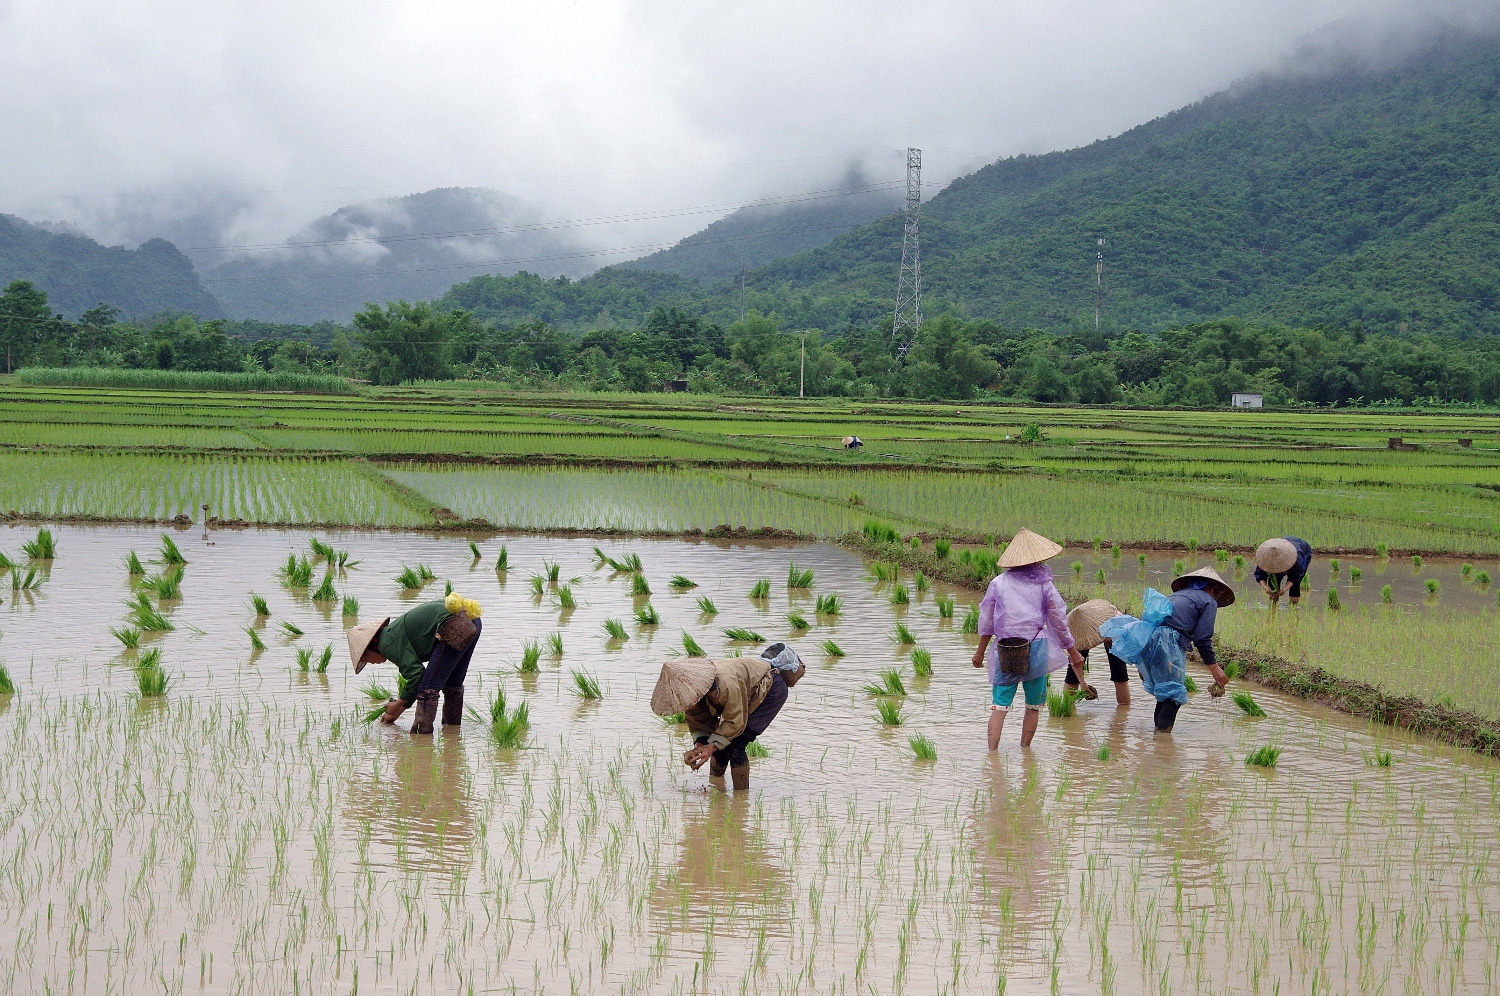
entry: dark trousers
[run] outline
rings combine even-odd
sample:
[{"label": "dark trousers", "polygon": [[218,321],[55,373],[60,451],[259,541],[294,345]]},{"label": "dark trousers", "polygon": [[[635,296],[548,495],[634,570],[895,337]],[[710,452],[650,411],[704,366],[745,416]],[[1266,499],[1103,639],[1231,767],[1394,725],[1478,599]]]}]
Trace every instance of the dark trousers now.
[{"label": "dark trousers", "polygon": [[482,632],[482,619],[473,619],[476,635],[462,651],[456,651],[440,641],[436,642],[430,659],[418,688],[418,694],[424,691],[438,691],[448,687],[461,687],[464,682],[475,647]]},{"label": "dark trousers", "polygon": [[717,753],[729,766],[737,767],[748,764],[747,748],[749,743],[755,740],[765,731],[784,705],[788,696],[788,688],[778,670],[772,668],[772,685],[764,700],[749,716],[745,730],[731,741],[727,747]]},{"label": "dark trousers", "polygon": [[1162,732],[1169,731],[1173,728],[1180,704],[1172,699],[1157,701],[1154,713],[1154,725],[1156,730]]}]

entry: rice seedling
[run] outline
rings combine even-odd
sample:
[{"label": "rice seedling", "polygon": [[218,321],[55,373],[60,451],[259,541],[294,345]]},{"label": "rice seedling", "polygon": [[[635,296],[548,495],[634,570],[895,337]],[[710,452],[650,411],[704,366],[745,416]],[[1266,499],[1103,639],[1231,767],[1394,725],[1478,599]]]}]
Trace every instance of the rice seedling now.
[{"label": "rice seedling", "polygon": [[821,646],[825,654],[831,657],[841,658],[847,655],[845,653],[834,640],[828,639],[823,642]]},{"label": "rice seedling", "polygon": [[532,574],[528,580],[530,589],[535,596],[540,597],[544,591],[544,579],[539,575]]},{"label": "rice seedling", "polygon": [[110,627],[110,633],[127,649],[138,649],[142,630],[130,626],[118,627],[120,628]]},{"label": "rice seedling", "polygon": [[548,635],[547,640],[549,655],[552,659],[561,659],[564,655],[564,650],[562,637],[560,632],[553,632]]},{"label": "rice seedling", "polygon": [[360,692],[369,700],[383,705],[393,697],[393,692],[386,686],[373,679],[360,688]]},{"label": "rice seedling", "polygon": [[537,640],[530,639],[523,641],[521,662],[516,671],[522,673],[538,673],[541,648]]},{"label": "rice seedling", "polygon": [[816,596],[815,615],[836,616],[842,613],[843,602],[839,595],[835,593]]},{"label": "rice seedling", "polygon": [[895,668],[882,669],[877,674],[879,681],[864,685],[863,690],[869,694],[879,696],[887,696],[904,697],[908,694],[899,669]]},{"label": "rice seedling", "polygon": [[303,631],[294,623],[288,620],[285,620],[279,623],[279,627],[286,636],[294,639],[305,635]]},{"label": "rice seedling", "polygon": [[385,705],[381,704],[373,707],[359,715],[360,722],[367,724],[373,724],[376,720],[380,718],[385,711]]},{"label": "rice seedling", "polygon": [[702,615],[712,616],[718,613],[717,607],[711,598],[705,595],[698,598],[696,604],[699,611]]},{"label": "rice seedling", "polygon": [[571,610],[576,609],[577,605],[575,596],[571,589],[571,585],[562,585],[557,591],[557,595],[559,606],[564,610]]},{"label": "rice seedling", "polygon": [[1235,660],[1230,660],[1222,666],[1228,680],[1232,681],[1236,679],[1240,676],[1240,671],[1239,662]]},{"label": "rice seedling", "polygon": [[639,625],[646,626],[658,626],[660,623],[660,618],[658,613],[649,602],[635,610],[634,617]]},{"label": "rice seedling", "polygon": [[310,671],[313,652],[311,648],[299,648],[296,648],[296,658],[298,670],[304,672]]},{"label": "rice seedling", "polygon": [[1370,754],[1365,755],[1365,762],[1367,766],[1378,767],[1391,767],[1393,764],[1393,756],[1391,751],[1378,749]]},{"label": "rice seedling", "polygon": [[1190,537],[1187,541],[1187,548],[1190,553],[1196,553],[1199,548],[1199,540],[1195,537]]},{"label": "rice seedling", "polygon": [[803,615],[796,611],[792,611],[787,614],[786,619],[793,630],[806,630],[810,628],[809,624]]},{"label": "rice seedling", "polygon": [[611,639],[616,640],[628,640],[628,634],[622,622],[617,619],[606,619],[603,624],[603,627]]},{"label": "rice seedling", "polygon": [[349,550],[337,550],[329,561],[331,565],[341,571],[346,571],[356,567],[362,562],[353,559]]},{"label": "rice seedling", "polygon": [[863,526],[863,532],[867,539],[874,543],[896,543],[900,541],[900,532],[893,527],[874,520],[866,520]]},{"label": "rice seedling", "polygon": [[1388,584],[1382,587],[1381,592],[1382,602],[1390,605],[1393,601],[1393,589],[1392,585]]},{"label": "rice seedling", "polygon": [[492,705],[492,716],[489,727],[489,738],[492,745],[504,749],[516,749],[521,747],[529,733],[529,703],[523,702],[507,712],[503,707],[503,698],[498,716],[494,711]]},{"label": "rice seedling", "polygon": [[1070,564],[1070,568],[1075,580],[1079,578],[1084,568],[1084,564],[1080,561],[1075,561]]},{"label": "rice seedling", "polygon": [[306,588],[310,586],[313,570],[311,561],[306,557],[299,558],[294,554],[289,554],[286,562],[278,570],[281,586],[290,589]]},{"label": "rice seedling", "polygon": [[952,596],[940,596],[935,600],[939,618],[946,619],[953,618],[955,602]]},{"label": "rice seedling", "polygon": [[1189,693],[1196,693],[1200,690],[1192,674],[1186,674],[1184,677],[1184,686]]},{"label": "rice seedling", "polygon": [[753,600],[769,598],[771,587],[770,579],[760,579],[755,582],[750,591],[748,597]]},{"label": "rice seedling", "polygon": [[417,566],[417,572],[420,578],[424,582],[429,582],[436,579],[434,572],[427,566],[419,563]]},{"label": "rice seedling", "polygon": [[596,565],[601,566],[607,563],[612,563],[611,558],[603,552],[601,548],[594,546],[593,550]]},{"label": "rice seedling", "polygon": [[671,589],[678,591],[683,591],[690,590],[697,587],[697,583],[686,577],[680,574],[676,574],[669,580],[668,584]]},{"label": "rice seedling", "polygon": [[1375,544],[1377,556],[1383,559],[1388,557],[1389,551],[1388,545],[1382,542]]},{"label": "rice seedling", "polygon": [[652,593],[651,589],[643,574],[637,573],[632,575],[632,586],[631,593],[633,597],[649,597]]},{"label": "rice seedling", "polygon": [[898,569],[895,565],[888,565],[882,562],[876,561],[870,565],[871,576],[878,582],[885,582],[897,579]]},{"label": "rice seedling", "polygon": [[884,697],[876,700],[877,718],[883,726],[900,726],[906,721],[901,714],[902,704],[901,699]]},{"label": "rice seedling", "polygon": [[682,635],[682,645],[684,653],[688,656],[693,657],[706,657],[707,655],[704,650],[690,634],[684,631]]},{"label": "rice seedling", "polygon": [[53,535],[49,529],[41,528],[34,539],[22,544],[23,551],[30,560],[53,560],[56,556],[56,544]]},{"label": "rice seedling", "polygon": [[258,632],[253,626],[245,626],[244,631],[249,636],[252,651],[257,652],[264,651],[267,647]]},{"label": "rice seedling", "polygon": [[13,680],[4,664],[0,662],[0,695],[9,696],[14,695],[16,690]]},{"label": "rice seedling", "polygon": [[1283,749],[1275,746],[1267,745],[1258,748],[1250,753],[1246,759],[1245,765],[1263,767],[1276,767],[1279,758]]},{"label": "rice seedling", "polygon": [[311,601],[319,603],[331,603],[338,600],[338,594],[334,587],[332,572],[326,574],[321,584],[311,595]]},{"label": "rice seedling", "polygon": [[916,760],[927,761],[935,760],[937,756],[935,747],[929,738],[921,733],[909,737],[908,742]]},{"label": "rice seedling", "polygon": [[496,573],[504,573],[509,570],[508,549],[505,545],[502,545],[497,556],[495,567]]},{"label": "rice seedling", "polygon": [[931,581],[925,576],[921,570],[916,570],[914,574],[914,586],[916,591],[921,592],[925,592],[931,590]]},{"label": "rice seedling", "polygon": [[906,605],[910,603],[910,590],[904,585],[896,585],[893,590],[890,596],[890,602],[894,605]]},{"label": "rice seedling", "polygon": [[658,717],[664,725],[673,726],[682,725],[686,723],[686,716],[684,712],[677,712]]},{"label": "rice seedling", "polygon": [[182,598],[180,584],[185,570],[180,565],[163,571],[159,574],[149,575],[141,580],[139,587],[144,590],[154,593],[160,601],[174,601]]},{"label": "rice seedling", "polygon": [[326,673],[331,664],[334,654],[334,650],[332,644],[328,644],[320,654],[316,671],[319,673]]},{"label": "rice seedling", "polygon": [[1074,716],[1076,712],[1076,703],[1077,697],[1073,691],[1065,688],[1062,692],[1049,691],[1047,702],[1048,711],[1050,716],[1056,718],[1069,718]]},{"label": "rice seedling", "polygon": [[360,604],[358,598],[352,595],[346,594],[342,600],[341,616],[345,619],[356,618],[359,614]]},{"label": "rice seedling", "polygon": [[[143,565],[135,551],[131,550],[127,556],[125,562],[127,573],[133,577],[141,576],[146,573]],[[0,561],[4,560],[3,555],[0,555]]]},{"label": "rice seedling", "polygon": [[1423,565],[1423,561],[1421,556],[1417,554],[1414,554],[1411,559],[1412,566],[1417,569],[1420,569]]},{"label": "rice seedling", "polygon": [[125,602],[128,608],[131,621],[142,630],[148,632],[161,632],[170,631],[175,628],[165,617],[155,610],[144,592],[137,592],[134,600]]},{"label": "rice seedling", "polygon": [[1351,584],[1357,585],[1361,583],[1362,579],[1362,569],[1358,566],[1351,566],[1350,571],[1350,580]]},{"label": "rice seedling", "polygon": [[746,745],[746,753],[749,758],[754,758],[763,759],[770,756],[768,749],[757,740],[753,740]]},{"label": "rice seedling", "polygon": [[271,613],[267,600],[263,597],[251,591],[249,596],[251,606],[256,616],[262,617],[269,616]]},{"label": "rice seedling", "polygon": [[166,564],[186,564],[187,561],[169,534],[161,533],[161,545],[158,552],[159,561]]},{"label": "rice seedling", "polygon": [[1340,599],[1336,587],[1329,587],[1327,594],[1327,608],[1331,611],[1339,611],[1341,607]]},{"label": "rice seedling", "polygon": [[336,556],[335,550],[329,545],[321,541],[316,537],[309,538],[309,546],[315,558],[321,558],[327,560],[333,560]]},{"label": "rice seedling", "polygon": [[1173,572],[1174,576],[1180,576],[1186,572],[1185,562],[1180,559],[1174,561],[1173,568]]},{"label": "rice seedling", "polygon": [[1096,534],[1092,539],[1091,544],[1092,549],[1095,554],[1099,553],[1102,547],[1102,538]]},{"label": "rice seedling", "polygon": [[1242,690],[1237,690],[1231,693],[1231,698],[1235,704],[1246,716],[1259,718],[1267,716],[1265,712],[1258,704],[1250,693]]},{"label": "rice seedling", "polygon": [[625,557],[622,562],[625,568],[630,571],[638,574],[643,572],[643,564],[641,559],[638,554],[632,552]]},{"label": "rice seedling", "polygon": [[917,648],[912,651],[911,656],[914,674],[918,677],[930,678],[933,674],[931,652],[923,648]]},{"label": "rice seedling", "polygon": [[1223,548],[1217,548],[1215,551],[1215,561],[1221,564],[1229,562],[1230,555],[1228,550]]},{"label": "rice seedling", "polygon": [[787,585],[788,590],[803,590],[813,588],[814,580],[814,573],[812,569],[799,570],[793,561],[789,566]]},{"label": "rice seedling", "polygon": [[951,542],[945,538],[940,538],[935,541],[934,548],[935,555],[940,559],[947,559],[951,552]]},{"label": "rice seedling", "polygon": [[547,581],[555,583],[559,581],[560,577],[560,563],[543,560],[544,569],[543,573]]},{"label": "rice seedling", "polygon": [[159,697],[165,695],[169,687],[171,680],[160,665],[161,653],[160,648],[153,648],[142,654],[136,665],[135,673],[139,695],[146,697]]},{"label": "rice seedling", "polygon": [[1110,546],[1110,554],[1112,559],[1117,561],[1120,559],[1122,551],[1120,546],[1117,543]]},{"label": "rice seedling", "polygon": [[1095,578],[1097,584],[1107,584],[1107,574],[1105,569],[1101,567],[1096,571]]},{"label": "rice seedling", "polygon": [[37,567],[31,566],[23,577],[18,567],[11,567],[11,587],[13,591],[33,591],[40,588],[46,579],[39,576]]},{"label": "rice seedling", "polygon": [[1144,568],[1147,564],[1147,554],[1141,553],[1138,556],[1138,563],[1139,567]]},{"label": "rice seedling", "polygon": [[468,544],[471,554],[472,561],[476,563],[482,560],[482,555],[480,549],[474,541],[470,540]]},{"label": "rice seedling", "polygon": [[1243,570],[1246,565],[1246,558],[1242,555],[1235,555],[1233,559],[1233,565],[1236,570]]},{"label": "rice seedling", "polygon": [[906,625],[898,622],[896,626],[895,636],[898,643],[904,645],[912,645],[916,643],[915,637]]},{"label": "rice seedling", "polygon": [[1485,586],[1491,583],[1491,577],[1488,571],[1480,569],[1476,574],[1475,579],[1475,583],[1480,586]]},{"label": "rice seedling", "polygon": [[1425,588],[1429,595],[1436,595],[1440,590],[1440,582],[1435,578],[1429,578],[1424,581]]},{"label": "rice seedling", "polygon": [[575,670],[570,672],[575,694],[586,700],[598,700],[603,698],[603,693],[596,679],[585,671]]},{"label": "rice seedling", "polygon": [[977,604],[970,604],[967,608],[965,616],[962,623],[962,632],[966,634],[978,634],[979,612]]},{"label": "rice seedling", "polygon": [[765,638],[759,634],[751,630],[744,628],[737,627],[724,630],[724,634],[729,641],[736,642],[759,643],[765,642]]},{"label": "rice seedling", "polygon": [[1331,558],[1329,562],[1330,573],[1336,575],[1340,573],[1341,567],[1340,560],[1336,558]]}]

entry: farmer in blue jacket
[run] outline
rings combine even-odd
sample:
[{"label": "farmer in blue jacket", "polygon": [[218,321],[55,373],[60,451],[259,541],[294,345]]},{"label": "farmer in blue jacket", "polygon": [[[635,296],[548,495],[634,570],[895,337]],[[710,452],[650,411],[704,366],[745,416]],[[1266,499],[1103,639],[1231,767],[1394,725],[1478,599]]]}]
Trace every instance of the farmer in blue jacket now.
[{"label": "farmer in blue jacket", "polygon": [[1296,605],[1300,601],[1302,584],[1309,568],[1313,552],[1311,546],[1305,540],[1295,537],[1280,537],[1266,540],[1258,547],[1255,556],[1256,566],[1254,578],[1267,593],[1273,608],[1284,590],[1290,597],[1291,604]]}]

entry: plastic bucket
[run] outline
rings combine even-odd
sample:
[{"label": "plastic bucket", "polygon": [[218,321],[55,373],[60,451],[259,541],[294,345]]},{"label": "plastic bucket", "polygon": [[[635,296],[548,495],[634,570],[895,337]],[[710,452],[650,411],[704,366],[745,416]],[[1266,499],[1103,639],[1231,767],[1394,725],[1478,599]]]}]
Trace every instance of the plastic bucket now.
[{"label": "plastic bucket", "polygon": [[997,651],[1001,672],[1011,675],[1025,675],[1031,670],[1031,641],[1020,638],[1010,637],[999,639]]}]

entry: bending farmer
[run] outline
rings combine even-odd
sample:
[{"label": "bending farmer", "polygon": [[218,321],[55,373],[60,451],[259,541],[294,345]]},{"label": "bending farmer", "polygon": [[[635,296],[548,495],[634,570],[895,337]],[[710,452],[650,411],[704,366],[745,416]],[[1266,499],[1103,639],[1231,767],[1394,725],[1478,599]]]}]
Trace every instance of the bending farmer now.
[{"label": "bending farmer", "polygon": [[[1094,648],[1102,646],[1106,654],[1112,682],[1114,686],[1117,705],[1130,705],[1128,669],[1126,663],[1112,652],[1112,640],[1099,634],[1099,627],[1109,619],[1121,614],[1113,604],[1103,599],[1093,599],[1077,606],[1067,614],[1067,624],[1075,639],[1075,649],[1086,658]],[[1065,679],[1066,689],[1075,692],[1079,691],[1080,684],[1076,669],[1071,669]]]},{"label": "bending farmer", "polygon": [[355,626],[345,633],[356,675],[369,663],[393,662],[399,670],[398,695],[388,702],[380,722],[391,725],[415,702],[417,706],[411,732],[419,734],[433,733],[440,690],[443,695],[443,726],[460,726],[463,712],[463,684],[482,627],[479,604],[454,593],[442,600],[421,604],[398,617]]},{"label": "bending farmer", "polygon": [[1258,547],[1255,556],[1256,568],[1254,572],[1255,579],[1267,594],[1273,607],[1279,599],[1285,585],[1291,604],[1296,605],[1300,601],[1302,584],[1308,571],[1313,553],[1311,546],[1306,541],[1296,537],[1282,537],[1267,540]]},{"label": "bending farmer", "polygon": [[[1053,580],[1052,572],[1045,562],[1063,551],[1061,546],[1023,527],[1007,546],[998,563],[1005,570],[991,582],[980,605],[978,631],[981,639],[971,662],[976,669],[986,665],[993,692],[987,733],[989,750],[997,750],[1007,713],[1014,701],[1017,685],[1023,686],[1026,707],[1020,746],[1029,747],[1035,735],[1041,707],[1046,704],[1049,674],[1071,664],[1082,681],[1083,658],[1074,647],[1074,640],[1066,619],[1066,605]],[[1002,640],[1006,644],[1007,658],[1014,666],[1002,667],[998,653]]]},{"label": "bending farmer", "polygon": [[788,691],[807,671],[794,651],[779,642],[768,647],[760,657],[711,660],[700,658],[680,658],[664,663],[652,696],[651,709],[661,717],[681,713],[695,738],[695,745],[684,754],[684,762],[695,771],[711,760],[710,775],[721,779],[728,766],[736,792],[749,789],[748,745],[766,730],[786,702]]}]

